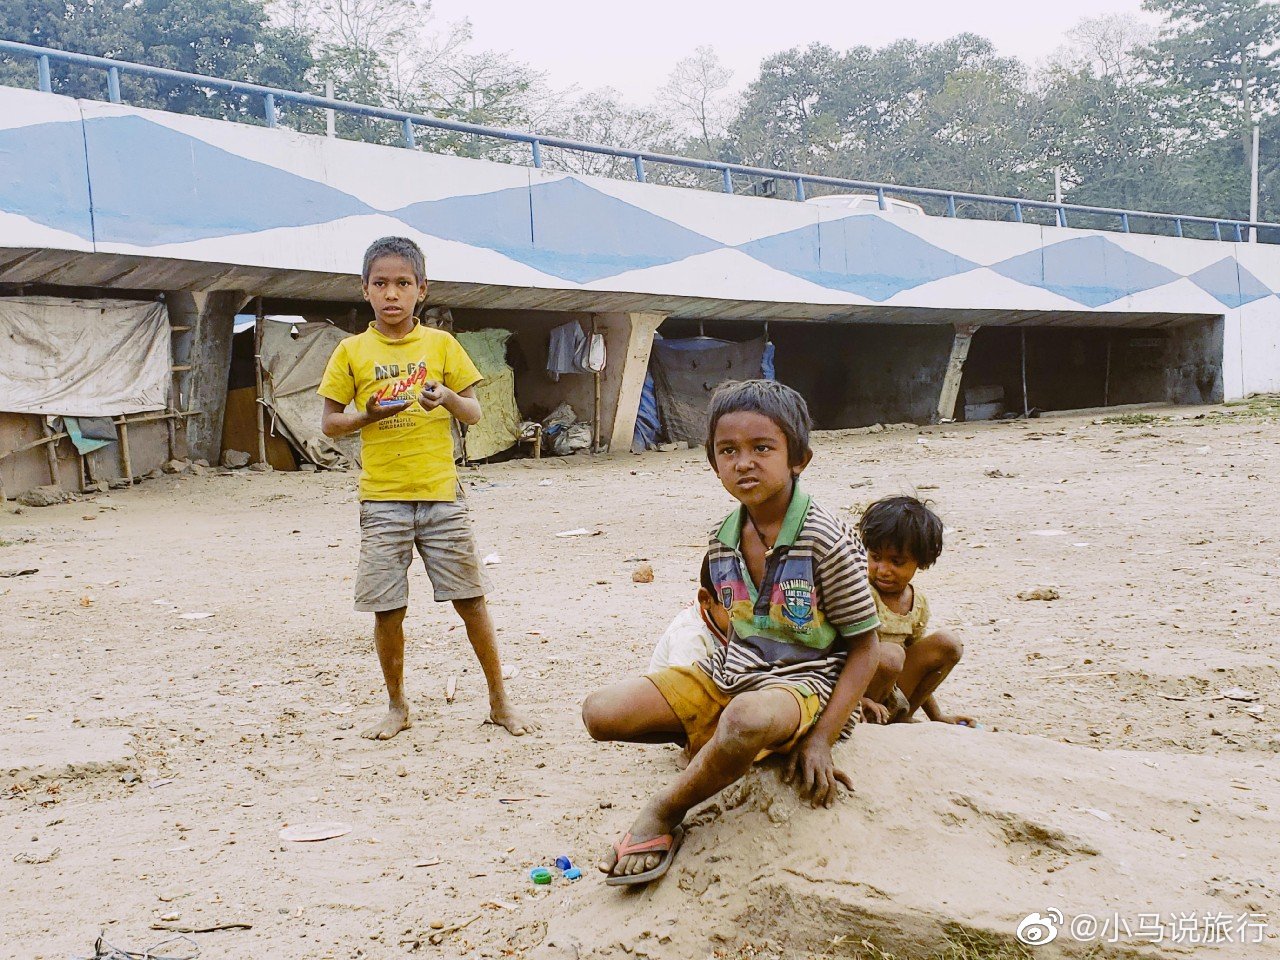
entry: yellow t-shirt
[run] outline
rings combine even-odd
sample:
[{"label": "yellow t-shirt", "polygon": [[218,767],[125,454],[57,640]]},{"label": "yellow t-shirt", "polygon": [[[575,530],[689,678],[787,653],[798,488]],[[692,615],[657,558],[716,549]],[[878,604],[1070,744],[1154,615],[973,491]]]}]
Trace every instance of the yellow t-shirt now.
[{"label": "yellow t-shirt", "polygon": [[[400,341],[385,337],[372,323],[366,331],[341,341],[331,356],[317,391],[323,397],[363,411],[371,395],[381,399],[416,398],[428,382],[441,383],[458,393],[483,379],[464,349],[450,333],[419,324]],[[458,493],[450,413],[442,406],[427,412],[416,402],[402,412],[362,428],[362,468],[359,499],[377,501],[455,501]]]},{"label": "yellow t-shirt", "polygon": [[900,614],[888,607],[873,586],[872,591],[881,625],[877,629],[880,640],[899,644],[906,647],[919,640],[925,636],[930,616],[929,605],[924,595],[912,584],[913,601],[911,610],[906,614]]}]

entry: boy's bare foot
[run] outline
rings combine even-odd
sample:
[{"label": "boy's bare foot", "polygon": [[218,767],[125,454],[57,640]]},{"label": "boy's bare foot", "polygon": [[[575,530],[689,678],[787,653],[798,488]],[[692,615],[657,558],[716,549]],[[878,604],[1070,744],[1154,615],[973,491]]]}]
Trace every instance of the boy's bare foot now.
[{"label": "boy's bare foot", "polygon": [[402,731],[411,728],[411,722],[407,706],[391,706],[382,721],[362,732],[361,736],[367,739],[376,740],[387,740],[392,738]]},{"label": "boy's bare foot", "polygon": [[540,724],[526,719],[519,713],[506,704],[492,706],[488,722],[504,727],[513,736],[521,736],[534,733],[541,729]]},{"label": "boy's bare foot", "polygon": [[[606,875],[615,876],[633,875],[654,869],[663,861],[663,854],[658,852],[625,856],[619,861],[612,846],[603,860],[598,863],[598,869]],[[640,843],[672,832],[678,823],[668,823],[647,807],[630,827],[631,842]]]}]

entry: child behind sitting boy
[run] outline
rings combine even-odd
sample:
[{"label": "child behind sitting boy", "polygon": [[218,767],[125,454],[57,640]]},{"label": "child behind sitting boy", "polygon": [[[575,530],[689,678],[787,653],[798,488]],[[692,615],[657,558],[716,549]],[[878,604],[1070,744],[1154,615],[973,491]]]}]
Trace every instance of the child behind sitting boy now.
[{"label": "child behind sitting boy", "polygon": [[711,579],[708,561],[704,555],[696,602],[684,608],[670,623],[654,649],[648,668],[650,674],[669,667],[689,667],[714,655],[718,647],[728,642],[730,620],[728,612],[716,597]]},{"label": "child behind sitting boy", "polygon": [[915,711],[922,708],[930,720],[973,727],[974,721],[966,716],[944,714],[933,695],[962,657],[963,645],[955,633],[944,630],[926,633],[930,613],[926,597],[911,582],[917,570],[930,568],[943,550],[943,523],[935,513],[914,497],[898,496],[883,499],[866,508],[859,525],[859,534],[868,554],[868,571],[880,622],[879,665],[862,703],[864,717],[870,722],[883,724],[910,720]]}]

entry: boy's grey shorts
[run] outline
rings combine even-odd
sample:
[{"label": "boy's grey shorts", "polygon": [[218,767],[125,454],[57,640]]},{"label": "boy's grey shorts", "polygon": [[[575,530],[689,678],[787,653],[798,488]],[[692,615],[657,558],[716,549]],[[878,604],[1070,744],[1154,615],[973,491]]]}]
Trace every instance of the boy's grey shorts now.
[{"label": "boy's grey shorts", "polygon": [[464,501],[454,502],[416,501],[362,501],[360,505],[361,546],[355,593],[355,610],[363,612],[383,612],[408,606],[408,573],[415,545],[422,559],[438,602],[475,598],[485,595],[486,587],[472,532],[469,511]]}]

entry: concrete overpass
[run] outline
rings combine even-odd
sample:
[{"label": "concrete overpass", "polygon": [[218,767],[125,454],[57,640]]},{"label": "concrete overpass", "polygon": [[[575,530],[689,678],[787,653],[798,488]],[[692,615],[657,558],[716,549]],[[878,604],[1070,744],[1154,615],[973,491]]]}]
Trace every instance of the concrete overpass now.
[{"label": "concrete overpass", "polygon": [[[853,213],[811,204],[581,176],[55,96],[45,92],[0,87],[0,284],[6,292],[129,291],[166,294],[172,321],[185,339],[184,401],[201,413],[187,425],[191,447],[208,456],[219,433],[233,314],[252,297],[297,302],[358,302],[360,254],[371,239],[391,233],[412,236],[428,254],[431,302],[461,313],[493,310],[492,321],[590,314],[604,322],[613,359],[605,390],[606,432],[615,449],[627,447],[654,331],[660,325],[772,323],[802,389],[848,372],[844,397],[831,401],[835,419],[905,419],[938,408],[947,369],[962,366],[973,330],[1070,328],[1147,345],[1155,357],[1115,371],[1118,396],[1200,403],[1280,388],[1280,246],[954,218]],[[993,331],[985,363],[995,370],[1010,341]],[[1044,339],[1043,375],[1060,374],[1056,341]],[[858,391],[898,398],[865,404]],[[1084,338],[1084,366],[1098,366]],[[891,376],[880,358],[896,357]]]}]

